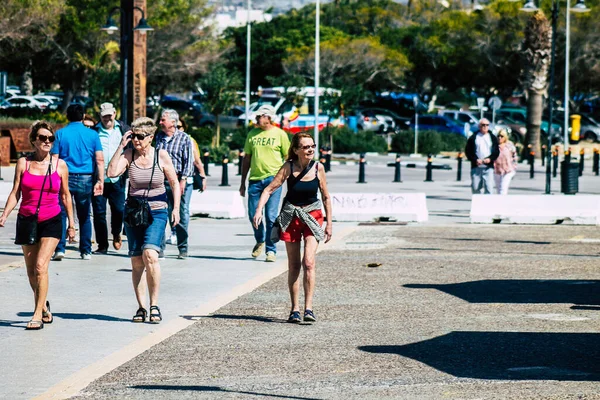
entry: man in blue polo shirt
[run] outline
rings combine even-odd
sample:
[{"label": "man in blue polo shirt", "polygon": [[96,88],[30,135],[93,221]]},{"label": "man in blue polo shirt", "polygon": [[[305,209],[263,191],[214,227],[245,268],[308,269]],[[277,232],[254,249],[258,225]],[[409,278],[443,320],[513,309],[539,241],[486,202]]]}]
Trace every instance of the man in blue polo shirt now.
[{"label": "man in blue polo shirt", "polygon": [[[56,154],[66,162],[69,172],[69,188],[75,205],[79,223],[80,239],[79,249],[82,260],[90,260],[92,251],[92,224],[90,220],[90,209],[92,196],[102,195],[104,183],[104,160],[101,142],[97,133],[83,125],[84,109],[80,104],[71,104],[67,110],[67,117],[69,124],[56,132],[56,140],[52,150],[52,154]],[[66,243],[65,230],[56,249],[53,260],[60,261],[64,257]],[[66,228],[66,211],[62,209],[63,224]],[[97,182],[92,182],[95,176]]]}]

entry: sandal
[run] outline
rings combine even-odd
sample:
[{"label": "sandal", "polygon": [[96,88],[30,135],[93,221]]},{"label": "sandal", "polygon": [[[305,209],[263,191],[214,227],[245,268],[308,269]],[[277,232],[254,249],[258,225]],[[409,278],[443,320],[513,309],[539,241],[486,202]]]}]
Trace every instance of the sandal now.
[{"label": "sandal", "polygon": [[44,328],[44,322],[41,320],[30,320],[27,324],[26,328],[24,329],[29,330],[39,330]]},{"label": "sandal", "polygon": [[146,308],[140,307],[135,314],[132,319],[132,322],[137,323],[141,323],[145,322],[147,314]]},{"label": "sandal", "polygon": [[[149,321],[151,323],[157,324],[161,322],[162,320],[162,316],[160,310],[158,306],[151,306],[150,308]],[[157,311],[154,314],[153,311]]]},{"label": "sandal", "polygon": [[299,311],[291,311],[288,319],[287,322],[292,323],[299,323],[301,322],[300,313]]},{"label": "sandal", "polygon": [[316,322],[316,317],[312,310],[308,309],[306,309],[304,313],[304,318],[303,318],[305,322]]},{"label": "sandal", "polygon": [[42,311],[42,322],[46,324],[51,324],[53,321],[53,316],[51,312],[50,305],[49,301],[46,301],[46,310],[44,311]]}]

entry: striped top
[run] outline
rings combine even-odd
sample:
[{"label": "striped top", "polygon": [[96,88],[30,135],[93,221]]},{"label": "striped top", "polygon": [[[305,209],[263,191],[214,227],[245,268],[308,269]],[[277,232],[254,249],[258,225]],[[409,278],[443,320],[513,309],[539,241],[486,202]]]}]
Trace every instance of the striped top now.
[{"label": "striped top", "polygon": [[158,161],[157,157],[155,158],[156,166],[152,179],[152,183],[149,191],[148,188],[152,174],[152,167],[146,168],[140,168],[135,161],[135,153],[134,158],[129,168],[129,196],[138,197],[147,197],[149,205],[151,209],[163,209],[168,207],[166,191],[164,183],[166,178],[164,173]]}]

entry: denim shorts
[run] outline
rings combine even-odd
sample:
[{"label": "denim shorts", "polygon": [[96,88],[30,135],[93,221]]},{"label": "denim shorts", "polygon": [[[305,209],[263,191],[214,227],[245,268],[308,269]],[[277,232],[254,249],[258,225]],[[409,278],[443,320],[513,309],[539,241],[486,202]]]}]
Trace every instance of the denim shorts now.
[{"label": "denim shorts", "polygon": [[168,218],[168,208],[151,210],[151,214],[153,218],[152,222],[149,226],[144,228],[138,227],[131,227],[125,226],[125,229],[128,241],[129,252],[129,256],[141,256],[144,249],[151,249],[160,252],[166,225]]}]

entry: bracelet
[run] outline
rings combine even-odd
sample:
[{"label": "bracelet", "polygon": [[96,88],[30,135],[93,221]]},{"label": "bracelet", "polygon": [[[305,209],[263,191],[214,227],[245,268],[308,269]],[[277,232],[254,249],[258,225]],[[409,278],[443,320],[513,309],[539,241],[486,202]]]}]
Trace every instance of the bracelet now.
[{"label": "bracelet", "polygon": [[71,229],[73,229],[74,231],[75,227],[74,226],[70,226],[69,225],[68,230]]}]

